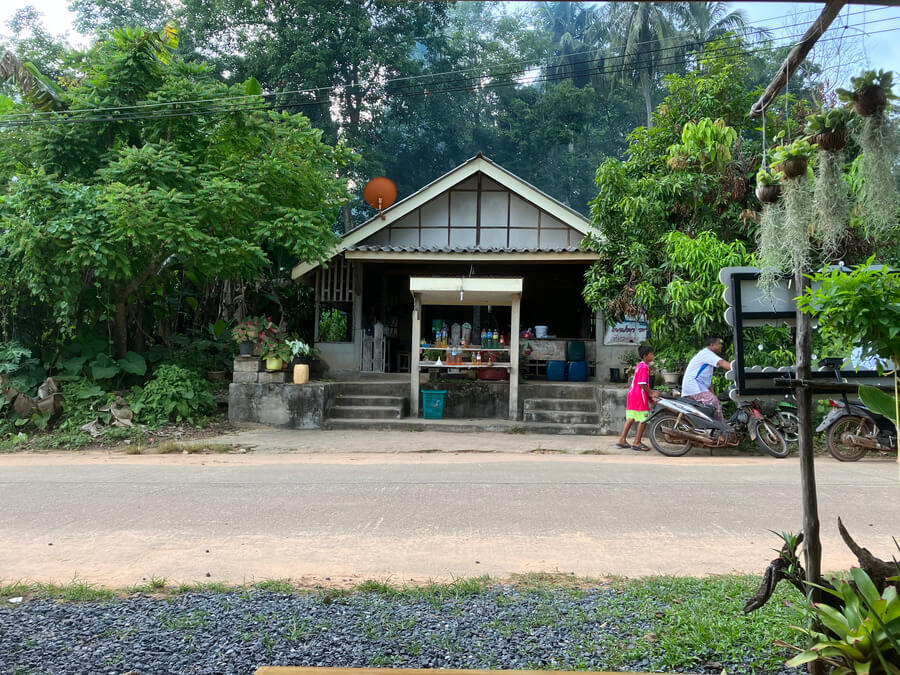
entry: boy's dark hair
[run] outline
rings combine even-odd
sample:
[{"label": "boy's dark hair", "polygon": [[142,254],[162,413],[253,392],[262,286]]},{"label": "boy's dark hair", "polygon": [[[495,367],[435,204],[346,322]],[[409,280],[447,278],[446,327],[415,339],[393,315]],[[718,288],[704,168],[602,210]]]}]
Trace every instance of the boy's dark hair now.
[{"label": "boy's dark hair", "polygon": [[708,336],[705,340],[704,345],[705,347],[709,347],[717,342],[721,341],[721,338],[720,338],[716,336]]},{"label": "boy's dark hair", "polygon": [[648,345],[642,345],[638,347],[637,351],[639,359],[642,359],[648,354],[653,352],[653,348]]}]

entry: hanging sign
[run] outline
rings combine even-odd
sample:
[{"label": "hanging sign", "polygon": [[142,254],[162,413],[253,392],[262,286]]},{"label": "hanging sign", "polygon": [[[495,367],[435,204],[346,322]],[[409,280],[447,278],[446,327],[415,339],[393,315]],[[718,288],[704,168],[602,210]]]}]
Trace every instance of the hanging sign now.
[{"label": "hanging sign", "polygon": [[647,340],[648,330],[648,326],[646,322],[635,319],[631,317],[626,317],[626,320],[607,327],[603,343],[606,345],[630,345],[639,344]]}]

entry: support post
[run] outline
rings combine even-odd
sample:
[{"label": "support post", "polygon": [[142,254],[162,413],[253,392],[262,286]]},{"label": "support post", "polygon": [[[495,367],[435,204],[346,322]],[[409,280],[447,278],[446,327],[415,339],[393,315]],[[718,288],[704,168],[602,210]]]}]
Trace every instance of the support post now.
[{"label": "support post", "polygon": [[[799,445],[803,512],[804,553],[807,582],[820,583],[822,550],[821,546],[813,449],[812,419],[813,415],[811,388],[803,386],[797,389],[796,395],[799,423]],[[808,380],[810,376],[811,344],[810,316],[804,313],[798,308],[796,312],[796,377],[801,380]],[[794,279],[797,297],[803,294],[810,282],[802,269],[796,269]],[[810,592],[813,598],[819,594],[812,586]]]},{"label": "support post", "polygon": [[511,308],[511,320],[509,344],[510,353],[509,408],[509,420],[518,420],[519,378],[519,346],[521,293],[514,293]]},{"label": "support post", "polygon": [[355,363],[362,364],[362,349],[364,332],[363,321],[363,301],[364,297],[363,288],[363,263],[353,263],[352,268],[352,317],[353,333],[351,337],[354,347]]},{"label": "support post", "polygon": [[410,413],[413,418],[417,418],[419,411],[419,384],[421,332],[421,299],[419,295],[414,295],[414,304],[412,316],[412,343],[410,353]]},{"label": "support post", "polygon": [[828,0],[820,15],[790,52],[776,75],[757,102],[753,104],[750,113],[750,117],[760,117],[785,85],[790,75],[796,72],[798,68],[821,36],[832,23],[846,3],[846,0]]}]

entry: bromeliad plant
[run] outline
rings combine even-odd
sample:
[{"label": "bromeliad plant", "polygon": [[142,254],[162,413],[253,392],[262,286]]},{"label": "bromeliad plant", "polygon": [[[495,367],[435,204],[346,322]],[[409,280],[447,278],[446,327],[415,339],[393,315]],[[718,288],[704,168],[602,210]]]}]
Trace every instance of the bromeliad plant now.
[{"label": "bromeliad plant", "polygon": [[871,578],[861,568],[852,568],[850,572],[852,581],[831,579],[832,588],[815,585],[824,592],[836,597],[843,606],[838,608],[824,603],[812,603],[807,609],[815,627],[820,625],[822,629],[792,627],[813,639],[814,643],[808,650],[783,643],[778,643],[801,652],[786,663],[790,668],[813,662],[820,662],[829,666],[831,675],[900,675],[900,603],[896,586],[887,586],[880,594]]},{"label": "bromeliad plant", "polygon": [[870,117],[882,114],[889,100],[896,100],[897,96],[892,93],[893,71],[878,71],[870,70],[862,72],[859,76],[850,78],[854,91],[838,88],[837,92],[840,99],[853,104],[858,114],[863,117]]}]

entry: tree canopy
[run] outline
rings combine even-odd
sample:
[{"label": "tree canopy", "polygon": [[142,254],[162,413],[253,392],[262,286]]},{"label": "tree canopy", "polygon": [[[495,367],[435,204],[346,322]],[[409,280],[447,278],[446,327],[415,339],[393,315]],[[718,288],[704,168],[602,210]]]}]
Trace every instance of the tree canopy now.
[{"label": "tree canopy", "polygon": [[[347,199],[346,178],[340,177],[353,156],[344,145],[329,146],[304,115],[252,109],[264,105],[255,81],[228,86],[213,78],[209,67],[171,57],[176,44],[175,30],[115,29],[109,39],[98,42],[84,58],[82,78],[64,91],[66,113],[56,113],[42,124],[5,128],[0,146],[0,249],[15,278],[6,282],[22,286],[50,309],[64,332],[107,316],[113,317],[115,345],[120,356],[155,328],[155,320],[169,311],[166,300],[177,280],[186,279],[201,288],[208,279],[251,278],[276,264],[277,251],[287,251],[294,260],[322,260],[337,238],[332,229],[339,208]],[[181,101],[214,99],[242,95],[240,108],[208,109],[204,114],[179,115]],[[107,115],[88,111],[100,108],[110,109]]]}]

